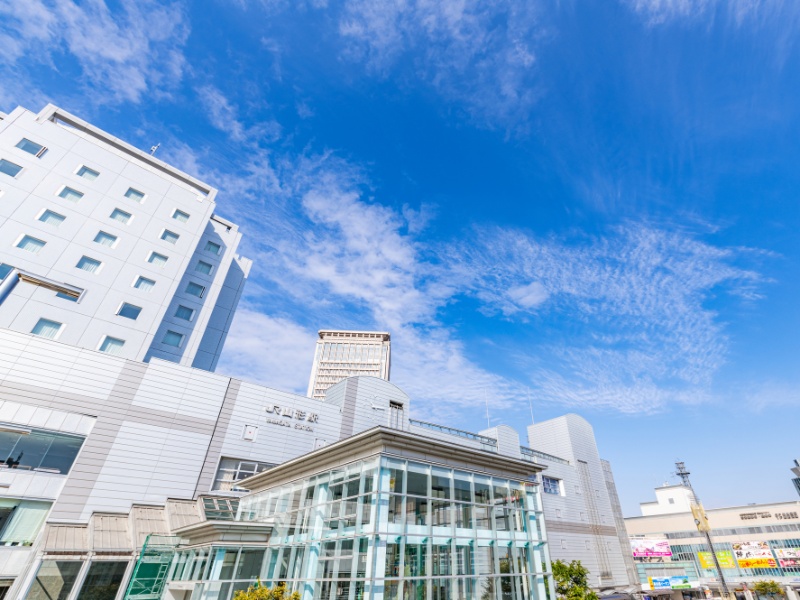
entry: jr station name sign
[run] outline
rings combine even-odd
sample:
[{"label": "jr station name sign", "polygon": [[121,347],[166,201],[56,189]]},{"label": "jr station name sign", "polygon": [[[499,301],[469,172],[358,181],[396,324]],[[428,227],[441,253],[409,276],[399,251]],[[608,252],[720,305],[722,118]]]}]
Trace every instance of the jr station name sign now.
[{"label": "jr station name sign", "polygon": [[265,412],[268,413],[266,419],[267,423],[311,432],[315,431],[309,423],[318,423],[318,414],[302,410],[294,409],[277,405],[270,405],[265,407]]}]

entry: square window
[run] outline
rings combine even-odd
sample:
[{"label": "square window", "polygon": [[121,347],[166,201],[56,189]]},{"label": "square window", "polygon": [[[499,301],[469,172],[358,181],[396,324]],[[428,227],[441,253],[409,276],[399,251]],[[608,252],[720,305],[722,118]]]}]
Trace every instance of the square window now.
[{"label": "square window", "polygon": [[128,224],[132,217],[132,215],[125,211],[115,208],[112,212],[110,216],[111,219],[124,224]]},{"label": "square window", "polygon": [[178,209],[177,209],[172,213],[172,218],[182,223],[188,222],[190,215],[187,213]]},{"label": "square window", "polygon": [[81,199],[84,195],[83,193],[67,186],[63,186],[57,195],[62,198],[75,202]]},{"label": "square window", "polygon": [[145,199],[145,194],[133,188],[128,188],[124,195],[128,198],[136,202],[140,203]]},{"label": "square window", "polygon": [[205,250],[219,256],[221,249],[221,245],[211,241],[207,241],[205,246]]},{"label": "square window", "polygon": [[32,141],[26,138],[24,138],[16,144],[16,147],[24,151],[37,157],[41,157],[47,149],[46,147],[42,145]]},{"label": "square window", "polygon": [[205,287],[193,282],[189,282],[186,289],[186,293],[201,298],[203,297],[205,291]]},{"label": "square window", "polygon": [[105,336],[102,341],[98,349],[101,352],[116,355],[120,354],[125,343],[125,341],[121,339],[110,337],[112,336]]},{"label": "square window", "polygon": [[181,305],[179,305],[175,314],[176,317],[182,319],[189,321],[193,320],[194,313],[194,309]]},{"label": "square window", "polygon": [[560,480],[547,476],[542,476],[542,482],[543,492],[549,494],[560,495],[561,491],[560,486]]},{"label": "square window", "polygon": [[168,330],[162,340],[163,344],[174,347],[180,348],[183,342],[184,335],[170,330]]},{"label": "square window", "polygon": [[102,264],[100,261],[90,258],[86,256],[82,256],[79,260],[76,266],[79,269],[86,271],[90,273],[94,273],[98,272]]},{"label": "square window", "polygon": [[47,243],[31,236],[25,235],[19,241],[16,245],[19,248],[31,252],[35,254],[39,252]]},{"label": "square window", "polygon": [[58,335],[62,327],[62,323],[56,322],[48,319],[40,318],[32,330],[31,333],[38,336],[50,339],[55,339]]},{"label": "square window", "polygon": [[141,276],[139,276],[135,282],[133,286],[135,288],[140,289],[144,291],[150,291],[154,287],[156,282],[154,280]]},{"label": "square window", "polygon": [[100,173],[84,165],[78,169],[77,174],[79,176],[90,181],[96,180]]},{"label": "square window", "polygon": [[203,274],[210,275],[213,269],[213,265],[209,263],[203,261],[199,261],[196,266],[195,270]]},{"label": "square window", "polygon": [[142,308],[128,303],[123,302],[118,310],[117,315],[134,320],[136,320],[141,312]]},{"label": "square window", "polygon": [[66,217],[50,210],[46,210],[39,216],[38,220],[46,224],[51,225],[57,227],[64,221]]},{"label": "square window", "polygon": [[101,231],[94,237],[94,242],[98,243],[104,246],[110,247],[114,247],[117,241],[117,236]]},{"label": "square window", "polygon": [[0,159],[0,173],[2,173],[14,177],[19,174],[23,167],[4,159]]},{"label": "square window", "polygon": [[155,252],[151,252],[146,261],[157,266],[163,266],[169,258],[161,254]]},{"label": "square window", "polygon": [[175,244],[179,238],[178,234],[166,229],[162,231],[160,238],[161,239],[168,242],[168,243]]}]

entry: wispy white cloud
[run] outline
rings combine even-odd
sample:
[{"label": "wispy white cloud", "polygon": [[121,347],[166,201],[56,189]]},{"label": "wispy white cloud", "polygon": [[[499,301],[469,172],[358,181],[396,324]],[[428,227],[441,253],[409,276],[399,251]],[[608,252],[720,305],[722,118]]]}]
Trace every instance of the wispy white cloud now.
[{"label": "wispy white cloud", "polygon": [[[725,325],[708,303],[718,294],[729,294],[755,301],[764,282],[757,273],[740,265],[754,256],[746,249],[718,247],[701,239],[712,231],[697,224],[697,232],[633,221],[594,236],[542,238],[516,229],[481,227],[450,243],[424,241],[421,233],[431,216],[427,207],[392,209],[373,198],[368,173],[330,152],[292,156],[260,147],[243,124],[239,132],[249,147],[248,157],[232,170],[220,170],[218,160],[185,147],[170,159],[217,184],[232,203],[225,207],[247,234],[245,250],[256,262],[247,296],[249,320],[238,320],[226,350],[226,364],[251,363],[265,360],[253,335],[255,310],[281,315],[279,323],[311,340],[313,331],[324,326],[389,329],[394,335],[394,378],[418,400],[421,413],[431,418],[458,418],[460,407],[481,407],[486,389],[491,406],[507,408],[525,402],[526,386],[533,386],[537,400],[579,407],[603,407],[628,412],[660,410],[672,404],[712,401],[714,377],[725,363],[730,343]],[[498,374],[476,362],[448,318],[448,309],[465,295],[477,298],[487,316],[540,328],[532,345],[502,350],[510,356],[511,370],[525,375]],[[216,102],[222,121],[238,121],[238,110],[219,93]],[[296,380],[288,389],[306,386],[306,370],[283,369]],[[560,330],[562,323],[569,323],[569,337]],[[313,342],[304,349],[311,356]]]},{"label": "wispy white cloud", "polygon": [[[423,80],[449,100],[456,102],[480,122],[503,128],[520,128],[526,123],[529,110],[538,98],[536,79],[536,49],[546,34],[536,3],[523,0],[488,2],[456,0],[382,0],[346,0],[338,29],[346,44],[345,55],[352,60],[364,62],[374,74]],[[403,71],[399,65],[411,64],[412,72]]]},{"label": "wispy white cloud", "polygon": [[798,4],[791,0],[621,0],[644,19],[650,25],[660,25],[673,22],[689,22],[708,21],[720,18],[737,26],[748,23],[758,25],[777,20],[784,24],[795,28],[798,24]]},{"label": "wispy white cloud", "polygon": [[[601,237],[572,240],[554,239],[542,240],[519,231],[479,229],[475,244],[461,245],[455,269],[466,282],[467,289],[486,303],[486,307],[509,316],[544,313],[537,321],[544,329],[536,368],[531,371],[541,399],[568,404],[613,407],[624,411],[655,410],[671,403],[709,400],[715,374],[725,363],[729,345],[724,324],[706,304],[718,294],[731,293],[755,300],[763,280],[756,272],[736,265],[748,251],[714,246],[685,231],[668,231],[640,223],[629,223]],[[546,336],[547,324],[570,322],[568,340]],[[525,306],[526,290],[533,290],[530,306]]]},{"label": "wispy white cloud", "polygon": [[304,394],[310,371],[316,339],[315,331],[305,328],[288,318],[268,315],[245,303],[238,308],[217,372],[281,390]]},{"label": "wispy white cloud", "polygon": [[28,71],[34,65],[43,65],[57,71],[68,71],[76,65],[81,88],[90,91],[89,99],[96,104],[130,102],[139,103],[148,95],[163,95],[171,92],[181,80],[185,69],[185,58],[182,50],[190,31],[183,6],[176,3],[164,4],[146,0],[140,1],[122,0],[119,10],[113,11],[101,0],[78,4],[68,0],[28,0],[21,2],[2,0],[0,4],[0,64],[3,68],[4,96],[29,97],[30,93],[26,88],[35,87]]}]

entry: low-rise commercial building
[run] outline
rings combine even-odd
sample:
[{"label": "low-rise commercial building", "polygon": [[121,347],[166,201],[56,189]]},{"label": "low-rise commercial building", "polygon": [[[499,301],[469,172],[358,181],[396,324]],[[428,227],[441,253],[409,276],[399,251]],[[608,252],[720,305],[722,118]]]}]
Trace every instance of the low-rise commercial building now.
[{"label": "low-rise commercial building", "polygon": [[[697,529],[690,508],[693,498],[691,490],[681,485],[669,485],[656,489],[656,501],[641,504],[642,516],[625,518],[625,526],[630,537],[643,591],[649,595],[671,595],[677,599],[687,596],[704,597],[706,589],[717,596],[721,587],[714,560],[703,536]],[[772,579],[784,586],[790,600],[797,600],[800,589],[800,501],[768,504],[754,504],[705,510],[712,528],[711,535],[723,575],[730,589],[746,595],[756,580]],[[673,585],[669,578],[681,581]]]}]

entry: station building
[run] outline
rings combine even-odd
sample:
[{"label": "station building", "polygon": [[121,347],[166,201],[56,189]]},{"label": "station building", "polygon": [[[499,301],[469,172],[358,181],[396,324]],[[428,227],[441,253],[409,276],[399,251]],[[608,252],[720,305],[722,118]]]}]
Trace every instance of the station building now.
[{"label": "station building", "polygon": [[[236,253],[241,236],[236,225],[215,214],[215,189],[51,105],[36,115],[20,108],[0,118],[0,261],[0,600],[225,600],[254,581],[286,581],[306,599],[416,598],[513,599],[554,597],[547,526],[554,521],[565,560],[580,549],[599,591],[613,591],[629,584],[613,529],[619,505],[609,471],[589,445],[583,419],[569,415],[562,425],[537,424],[525,447],[514,429],[503,425],[475,433],[410,418],[410,398],[388,379],[388,334],[377,362],[385,361],[385,372],[327,382],[323,400],[282,391],[213,373],[251,264]],[[551,495],[553,519],[545,513]],[[552,469],[546,486],[540,474]]]}]

